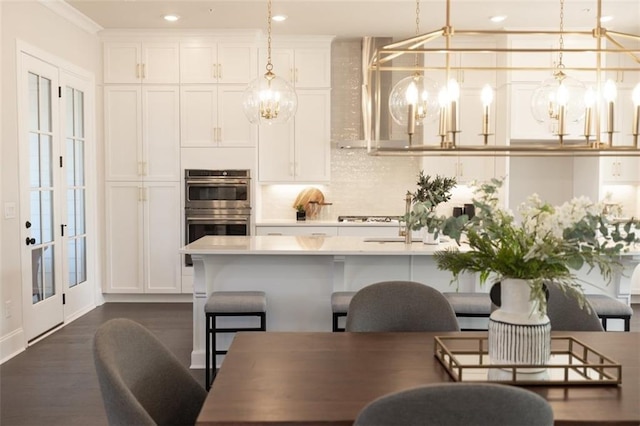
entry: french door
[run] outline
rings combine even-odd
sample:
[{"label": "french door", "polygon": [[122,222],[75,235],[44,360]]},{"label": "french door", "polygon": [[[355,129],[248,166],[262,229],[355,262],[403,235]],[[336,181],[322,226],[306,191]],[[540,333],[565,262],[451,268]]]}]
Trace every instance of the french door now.
[{"label": "french door", "polygon": [[20,184],[21,198],[20,207],[23,230],[23,251],[21,256],[23,283],[23,319],[26,339],[30,341],[61,324],[75,313],[95,304],[94,284],[88,275],[89,253],[87,218],[86,140],[86,108],[85,95],[88,83],[75,75],[21,51],[19,74],[18,114],[20,125]]}]

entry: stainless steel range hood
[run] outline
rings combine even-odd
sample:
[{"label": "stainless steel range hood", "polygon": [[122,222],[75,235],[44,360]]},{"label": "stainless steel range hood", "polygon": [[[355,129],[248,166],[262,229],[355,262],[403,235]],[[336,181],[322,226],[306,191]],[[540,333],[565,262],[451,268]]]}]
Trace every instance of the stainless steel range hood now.
[{"label": "stainless steel range hood", "polygon": [[[372,83],[369,77],[368,67],[377,48],[391,43],[394,39],[387,37],[365,37],[359,40],[342,40],[334,41],[332,53],[332,128],[331,133],[333,146],[340,149],[367,149],[367,140],[371,138],[371,131],[377,124],[373,115],[368,113],[371,107],[368,98],[368,85]],[[379,128],[379,147],[392,148],[400,148],[406,146],[407,140],[394,140],[392,136],[393,124],[388,105],[388,98],[395,81],[392,73],[383,73],[380,83],[380,93],[382,98]],[[371,93],[376,93],[376,88],[372,89]]]}]

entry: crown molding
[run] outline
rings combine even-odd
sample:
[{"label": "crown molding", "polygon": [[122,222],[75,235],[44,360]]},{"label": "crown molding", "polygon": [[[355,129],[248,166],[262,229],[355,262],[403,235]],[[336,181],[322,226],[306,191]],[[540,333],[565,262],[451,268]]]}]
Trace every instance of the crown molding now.
[{"label": "crown molding", "polygon": [[40,4],[48,8],[58,15],[66,19],[72,23],[90,34],[95,35],[104,28],[71,6],[65,0],[37,0]]}]

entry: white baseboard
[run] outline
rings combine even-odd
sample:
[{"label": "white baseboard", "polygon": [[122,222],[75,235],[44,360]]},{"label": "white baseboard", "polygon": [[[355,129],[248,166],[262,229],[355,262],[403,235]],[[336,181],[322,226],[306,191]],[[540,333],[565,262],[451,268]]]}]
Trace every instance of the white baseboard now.
[{"label": "white baseboard", "polygon": [[0,339],[0,365],[22,352],[26,349],[24,333],[23,329],[19,328],[8,334],[4,336]]},{"label": "white baseboard", "polygon": [[104,294],[104,301],[107,303],[178,303],[193,303],[193,294]]},{"label": "white baseboard", "polygon": [[204,369],[205,367],[205,354],[204,350],[199,350],[201,351],[192,351],[191,356],[191,363],[190,368],[193,369]]}]

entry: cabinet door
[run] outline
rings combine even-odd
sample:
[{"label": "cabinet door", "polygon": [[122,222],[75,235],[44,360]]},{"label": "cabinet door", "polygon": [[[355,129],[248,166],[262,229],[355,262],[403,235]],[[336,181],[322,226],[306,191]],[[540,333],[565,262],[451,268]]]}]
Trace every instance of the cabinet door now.
[{"label": "cabinet door", "polygon": [[[282,78],[292,84],[294,84],[295,76],[294,50],[290,49],[283,49],[277,48],[271,50],[271,62],[273,66],[272,72],[278,77]],[[258,71],[258,75],[262,75],[266,72],[267,56],[267,49],[259,49]]]},{"label": "cabinet door", "polygon": [[254,46],[246,44],[230,44],[222,43],[218,45],[218,83],[242,84],[246,84],[257,77],[258,73],[257,66],[257,50]]},{"label": "cabinet door", "polygon": [[166,83],[175,84],[179,83],[179,43],[144,43],[142,46],[142,79],[143,83],[155,84]]},{"label": "cabinet door", "polygon": [[295,56],[294,79],[297,88],[331,88],[331,58],[329,49],[295,49]]},{"label": "cabinet door", "polygon": [[553,134],[553,129],[551,125],[537,122],[532,115],[531,106],[531,98],[534,91],[538,86],[538,83],[512,83],[511,92],[511,130],[510,135],[512,140],[549,140],[558,139]]},{"label": "cabinet door", "polygon": [[181,287],[180,256],[178,251],[181,246],[180,207],[180,182],[147,182],[144,189],[144,237],[145,245],[144,251],[145,255],[144,266],[145,273],[144,288],[145,293],[181,293]]},{"label": "cabinet door", "polygon": [[110,86],[105,88],[105,134],[106,180],[134,181],[139,179],[142,172],[142,121],[141,90],[140,86]]},{"label": "cabinet door", "polygon": [[180,79],[182,83],[199,83],[204,84],[217,82],[218,63],[217,56],[217,45],[214,43],[180,43]]},{"label": "cabinet door", "polygon": [[177,86],[144,86],[143,91],[143,100],[142,104],[143,118],[143,160],[142,173],[145,180],[162,181],[180,181],[180,150],[179,117],[179,91]]},{"label": "cabinet door", "polygon": [[293,119],[286,123],[277,123],[259,126],[258,154],[259,168],[259,180],[265,182],[290,182],[294,181],[294,125]]},{"label": "cabinet door", "polygon": [[104,83],[137,83],[141,82],[141,47],[139,43],[120,43],[104,42]]},{"label": "cabinet door", "polygon": [[640,157],[603,157],[600,159],[601,165],[601,180],[605,183],[625,183],[634,184],[640,181]]},{"label": "cabinet door", "polygon": [[294,173],[297,181],[330,181],[330,95],[328,90],[307,90],[298,92],[298,107],[295,118],[295,169]]},{"label": "cabinet door", "polygon": [[181,89],[180,130],[181,136],[181,146],[186,147],[210,147],[216,145],[217,132],[217,90],[216,86],[210,85],[201,85],[199,86],[183,86]]},{"label": "cabinet door", "polygon": [[106,211],[105,217],[106,225],[106,281],[103,290],[107,293],[143,293],[143,285],[143,213],[142,188],[138,182],[107,182],[105,195]]},{"label": "cabinet door", "polygon": [[247,120],[242,107],[242,96],[246,88],[246,85],[218,85],[218,124],[219,130],[218,137],[220,146],[241,147],[254,147],[257,139],[257,126],[253,125]]}]

